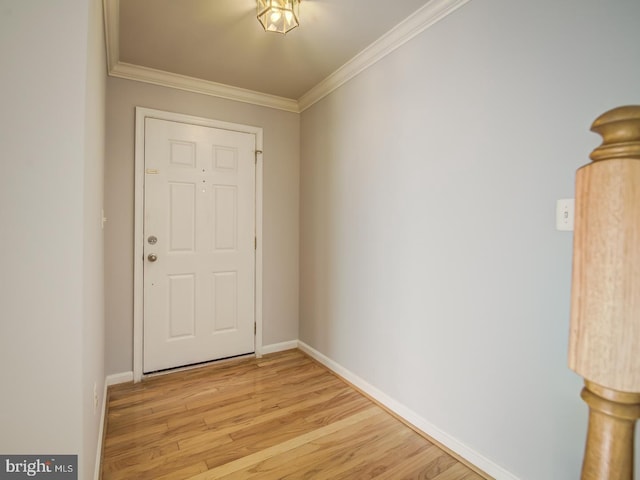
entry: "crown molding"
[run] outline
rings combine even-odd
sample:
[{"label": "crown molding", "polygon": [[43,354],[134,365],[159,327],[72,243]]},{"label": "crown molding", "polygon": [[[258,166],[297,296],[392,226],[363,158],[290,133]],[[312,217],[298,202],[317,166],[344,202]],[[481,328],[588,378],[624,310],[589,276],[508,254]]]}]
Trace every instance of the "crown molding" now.
[{"label": "crown molding", "polygon": [[106,53],[108,70],[109,74],[119,60],[119,0],[104,0],[103,5],[104,11],[105,33]]},{"label": "crown molding", "polygon": [[299,109],[302,112],[329,94],[354,77],[377,62],[425,30],[465,4],[471,0],[432,0],[363,50],[298,99]]},{"label": "crown molding", "polygon": [[213,82],[141,66],[118,62],[108,71],[111,76],[132,80],[208,95],[292,112],[299,113],[298,102],[295,100]]},{"label": "crown molding", "polygon": [[296,100],[272,95],[150,68],[119,62],[119,0],[104,0],[105,30],[108,67],[109,75],[116,77],[168,87],[297,113],[302,112],[410,40],[423,31],[447,16],[471,0],[432,0],[381,37]]}]

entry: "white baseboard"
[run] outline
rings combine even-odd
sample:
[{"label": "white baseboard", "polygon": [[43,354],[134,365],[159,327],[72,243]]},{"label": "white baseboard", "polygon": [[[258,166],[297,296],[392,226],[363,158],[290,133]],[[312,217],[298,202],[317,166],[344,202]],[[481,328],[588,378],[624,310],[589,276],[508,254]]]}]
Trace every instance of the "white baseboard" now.
[{"label": "white baseboard", "polygon": [[108,375],[105,380],[105,387],[109,386],[133,381],[133,370],[128,372],[123,372],[121,373]]},{"label": "white baseboard", "polygon": [[106,419],[107,390],[108,386],[105,380],[103,391],[102,402],[101,415],[98,436],[96,458],[95,463],[94,480],[100,480],[100,474],[102,454],[102,450]]},{"label": "white baseboard", "polygon": [[292,341],[282,342],[281,343],[266,345],[262,346],[260,353],[263,355],[293,349],[298,348],[299,343],[297,339]]},{"label": "white baseboard", "polygon": [[392,398],[342,366],[302,341],[298,341],[298,348],[312,357],[383,405],[388,409],[427,435],[497,480],[520,480],[512,474],[432,424],[399,402]]},{"label": "white baseboard", "polygon": [[100,480],[100,472],[102,456],[103,439],[106,426],[107,404],[107,394],[109,386],[133,381],[133,371],[116,374],[108,375],[105,379],[102,398],[101,418],[99,427],[97,447],[94,476],[94,480]]}]

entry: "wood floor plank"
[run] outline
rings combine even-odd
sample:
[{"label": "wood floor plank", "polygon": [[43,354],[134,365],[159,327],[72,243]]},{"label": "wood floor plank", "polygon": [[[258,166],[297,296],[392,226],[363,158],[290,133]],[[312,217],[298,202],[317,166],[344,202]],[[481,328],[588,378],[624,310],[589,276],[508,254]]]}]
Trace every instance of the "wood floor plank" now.
[{"label": "wood floor plank", "polygon": [[228,475],[239,471],[247,467],[288,451],[346,427],[382,414],[384,413],[377,407],[373,406],[368,409],[339,421],[314,430],[250,455],[245,456],[234,461],[225,464],[193,477],[189,480],[213,480],[223,478]]},{"label": "wood floor plank", "polygon": [[203,472],[206,472],[208,468],[204,462],[198,462],[187,466],[178,470],[173,470],[163,475],[154,477],[154,480],[175,480],[191,478],[191,477]]},{"label": "wood floor plank", "polygon": [[244,358],[164,375],[148,377],[138,384],[130,383],[109,388],[101,480],[294,480],[303,479],[326,480],[388,480],[409,479],[432,480],[480,480],[484,478],[457,461],[297,349],[257,358]]},{"label": "wood floor plank", "polygon": [[405,461],[397,463],[376,477],[376,480],[419,479],[424,480],[430,477],[421,476],[424,471],[430,467],[433,463],[438,461],[443,455],[447,455],[446,453],[434,446],[431,448],[423,450],[412,456],[408,457]]},{"label": "wood floor plank", "polygon": [[433,480],[482,480],[481,476],[465,467],[458,462],[435,477]]},{"label": "wood floor plank", "polygon": [[[385,416],[374,423],[369,422],[358,429],[358,425],[335,433],[312,443],[315,451],[291,452],[294,457],[288,466],[279,465],[278,460],[270,465],[257,465],[241,477],[256,479],[264,478],[272,480],[279,479],[308,478],[321,479],[355,478],[362,479],[367,478],[365,472],[369,468],[378,469],[383,456],[389,453],[389,448],[394,443],[399,446],[406,438],[405,432],[398,432],[396,421]],[[265,475],[268,467],[269,474]]]}]

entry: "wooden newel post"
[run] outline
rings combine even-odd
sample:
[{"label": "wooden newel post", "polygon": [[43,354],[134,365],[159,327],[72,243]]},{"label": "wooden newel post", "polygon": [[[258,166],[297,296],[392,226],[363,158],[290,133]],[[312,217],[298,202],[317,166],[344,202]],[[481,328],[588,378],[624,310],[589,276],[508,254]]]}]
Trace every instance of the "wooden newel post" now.
[{"label": "wooden newel post", "polygon": [[581,396],[589,406],[589,425],[581,480],[633,480],[634,432],[636,419],[640,418],[640,106],[627,106],[610,110],[595,120],[591,129],[603,137],[603,142],[590,156],[593,162],[580,168],[576,175],[576,188],[569,366],[586,380]]},{"label": "wooden newel post", "polygon": [[640,416],[640,394],[624,393],[602,387],[596,384],[586,381],[581,396],[589,407],[589,426],[583,464],[582,479],[623,479],[628,480],[633,478],[633,465],[635,422]]}]

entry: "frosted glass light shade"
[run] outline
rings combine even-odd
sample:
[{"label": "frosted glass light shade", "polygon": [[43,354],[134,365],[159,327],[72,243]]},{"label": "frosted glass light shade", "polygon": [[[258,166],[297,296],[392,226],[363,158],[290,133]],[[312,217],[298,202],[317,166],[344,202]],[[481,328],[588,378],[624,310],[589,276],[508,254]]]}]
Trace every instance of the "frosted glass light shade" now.
[{"label": "frosted glass light shade", "polygon": [[257,0],[257,18],[262,25],[265,31],[274,32],[285,34],[289,31],[299,26],[299,0]]}]

